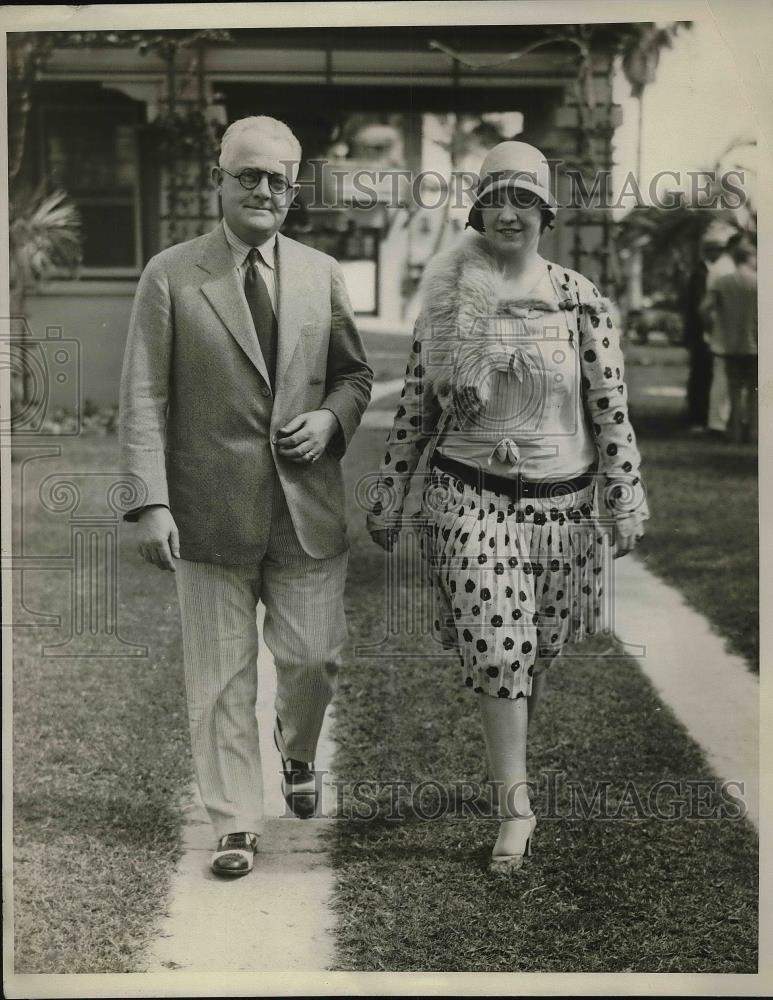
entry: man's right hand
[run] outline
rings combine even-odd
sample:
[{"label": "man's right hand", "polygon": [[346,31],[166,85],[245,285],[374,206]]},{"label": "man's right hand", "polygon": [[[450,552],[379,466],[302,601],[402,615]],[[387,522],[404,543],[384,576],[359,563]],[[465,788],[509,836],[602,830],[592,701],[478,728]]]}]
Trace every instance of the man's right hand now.
[{"label": "man's right hand", "polygon": [[168,507],[158,505],[149,507],[138,518],[138,550],[144,560],[155,565],[160,569],[175,572],[174,559],[180,559],[178,529]]}]

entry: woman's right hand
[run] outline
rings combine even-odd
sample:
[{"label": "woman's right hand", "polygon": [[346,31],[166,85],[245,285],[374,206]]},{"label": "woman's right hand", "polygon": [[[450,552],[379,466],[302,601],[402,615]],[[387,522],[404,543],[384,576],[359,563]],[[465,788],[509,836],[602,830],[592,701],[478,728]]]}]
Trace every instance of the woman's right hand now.
[{"label": "woman's right hand", "polygon": [[484,405],[484,400],[479,386],[475,384],[467,384],[454,387],[453,399],[455,412],[460,423],[472,422],[482,409]]},{"label": "woman's right hand", "polygon": [[370,530],[370,534],[374,542],[387,552],[391,552],[399,536],[399,529],[395,528],[374,528]]}]

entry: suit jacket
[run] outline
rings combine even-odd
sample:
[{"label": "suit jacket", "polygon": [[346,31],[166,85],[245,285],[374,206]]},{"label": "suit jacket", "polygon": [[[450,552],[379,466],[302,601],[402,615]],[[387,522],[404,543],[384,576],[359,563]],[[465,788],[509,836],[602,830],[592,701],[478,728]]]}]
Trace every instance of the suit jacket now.
[{"label": "suit jacket", "polygon": [[[301,546],[314,558],[327,558],[347,549],[342,476],[339,463],[369,401],[372,377],[356,327],[339,265],[331,257],[281,235],[277,236],[278,294],[278,352],[274,394],[230,249],[221,224],[209,234],[166,249],[150,260],[140,278],[133,306],[121,380],[120,431],[124,469],[144,482],[147,492],[142,505],[168,505],[179,529],[181,558],[196,561],[239,564],[254,563],[264,555],[268,542],[276,469]],[[281,458],[270,441],[274,431],[302,412],[328,407],[341,426],[322,457],[313,464],[298,464]],[[126,516],[135,520],[142,507]]]}]

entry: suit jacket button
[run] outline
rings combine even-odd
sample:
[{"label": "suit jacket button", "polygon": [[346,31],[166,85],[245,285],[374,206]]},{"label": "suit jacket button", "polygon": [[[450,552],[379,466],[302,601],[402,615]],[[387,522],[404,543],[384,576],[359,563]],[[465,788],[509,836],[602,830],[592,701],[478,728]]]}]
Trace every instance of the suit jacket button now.
[{"label": "suit jacket button", "polygon": [[270,389],[265,386],[261,388],[261,394],[265,397],[267,397],[271,395]]}]

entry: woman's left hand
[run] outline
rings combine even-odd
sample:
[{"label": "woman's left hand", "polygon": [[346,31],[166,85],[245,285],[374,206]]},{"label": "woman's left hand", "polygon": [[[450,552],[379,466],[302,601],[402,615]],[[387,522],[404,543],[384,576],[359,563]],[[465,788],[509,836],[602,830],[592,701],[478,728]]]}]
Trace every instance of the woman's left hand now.
[{"label": "woman's left hand", "polygon": [[280,457],[302,464],[311,464],[321,457],[338,428],[338,420],[331,410],[321,409],[300,414],[275,433],[274,442]]},{"label": "woman's left hand", "polygon": [[619,523],[615,525],[613,537],[614,551],[613,558],[617,559],[629,553],[633,550],[644,535],[644,528],[641,522],[634,522],[631,524]]}]

